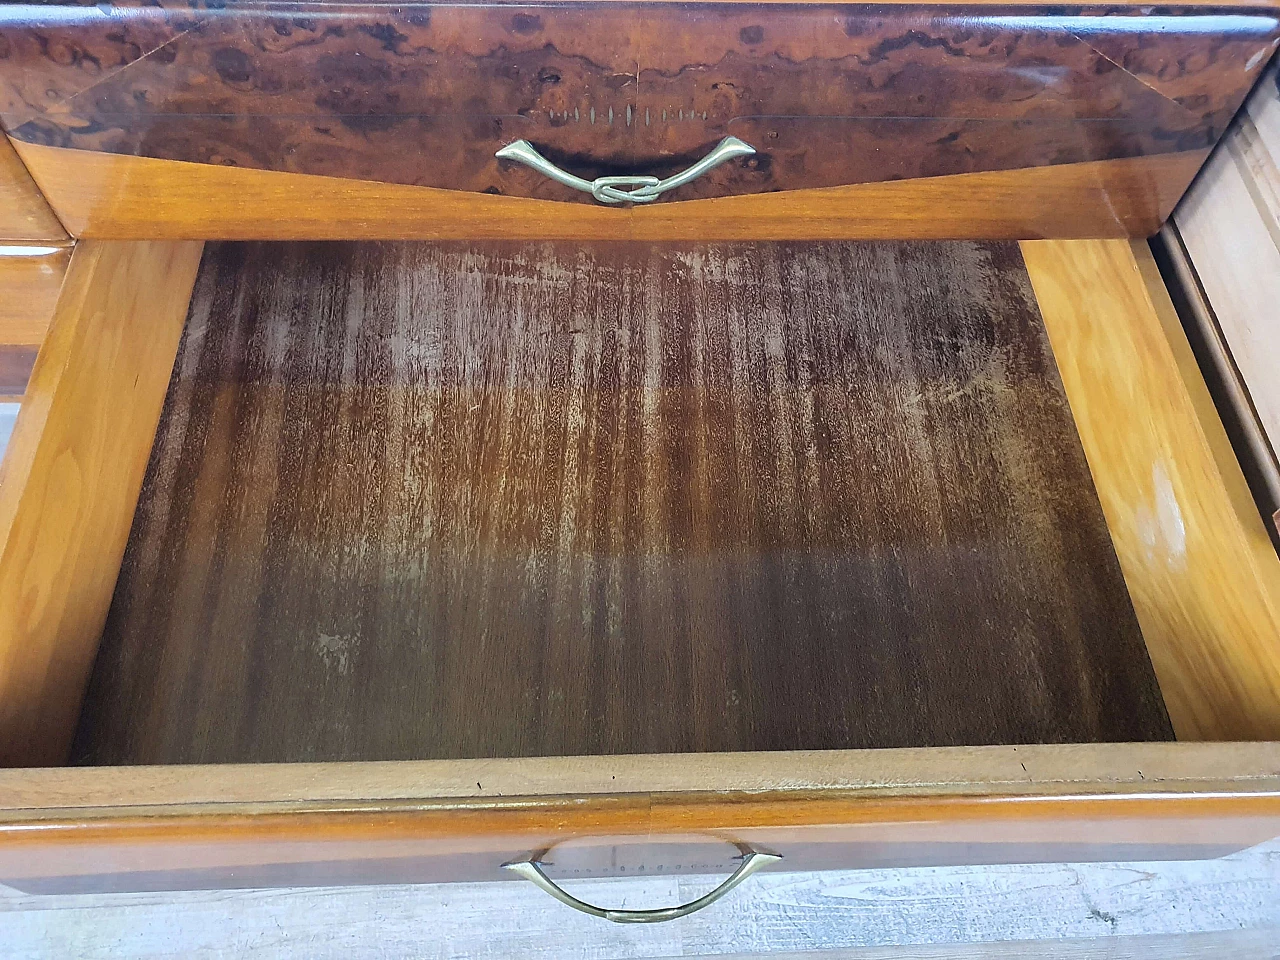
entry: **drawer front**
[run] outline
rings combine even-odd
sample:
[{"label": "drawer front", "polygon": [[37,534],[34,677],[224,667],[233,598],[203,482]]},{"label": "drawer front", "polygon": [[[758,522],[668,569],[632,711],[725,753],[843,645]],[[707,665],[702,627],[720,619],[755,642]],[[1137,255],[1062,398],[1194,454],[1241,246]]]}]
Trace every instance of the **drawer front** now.
[{"label": "drawer front", "polygon": [[1180,12],[1143,17],[1124,7],[1061,15],[1040,7],[938,7],[905,5],[582,3],[550,5],[449,6],[229,4],[220,9],[92,8],[0,14],[0,118],[16,140],[125,155],[592,204],[593,198],[494,153],[514,140],[528,140],[544,157],[580,178],[638,174],[667,177],[689,167],[729,134],[754,146],[756,154],[732,160],[668,194],[682,200],[1124,159],[1204,150],[1220,136],[1276,42],[1276,17],[1265,13]]},{"label": "drawer front", "polygon": [[1090,745],[362,763],[0,770],[0,882],[30,893],[43,893],[492,880],[510,876],[503,863],[537,857],[556,878],[732,872],[743,848],[782,855],[775,869],[789,871],[959,864],[1169,860],[1219,857],[1280,835],[1276,744]]}]

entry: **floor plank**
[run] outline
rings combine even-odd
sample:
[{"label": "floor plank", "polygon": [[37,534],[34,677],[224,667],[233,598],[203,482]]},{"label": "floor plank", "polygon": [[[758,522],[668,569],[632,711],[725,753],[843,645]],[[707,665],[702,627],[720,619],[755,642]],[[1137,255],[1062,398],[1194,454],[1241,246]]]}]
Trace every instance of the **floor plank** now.
[{"label": "floor plank", "polygon": [[[777,960],[976,960],[1019,957],[1040,960],[1214,960],[1272,960],[1280,940],[1280,842],[1274,841],[1220,860],[1159,863],[1051,864],[758,874],[717,904],[678,922],[644,925],[613,924],[575,913],[524,882],[505,882],[138,894],[30,896],[0,889],[0,933],[8,958],[209,958],[340,960],[619,960],[638,957],[771,957]],[[590,901],[632,907],[674,903],[703,893],[721,878],[713,876],[568,881],[568,890]]]}]

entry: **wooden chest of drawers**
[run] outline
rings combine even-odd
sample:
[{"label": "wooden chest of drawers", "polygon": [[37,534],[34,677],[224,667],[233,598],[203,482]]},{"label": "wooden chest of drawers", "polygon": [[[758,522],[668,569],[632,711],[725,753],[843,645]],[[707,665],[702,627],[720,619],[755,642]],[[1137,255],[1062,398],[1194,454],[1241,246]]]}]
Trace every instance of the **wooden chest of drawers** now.
[{"label": "wooden chest of drawers", "polygon": [[[504,863],[558,861],[562,877],[720,869],[752,851],[783,856],[783,868],[1216,856],[1280,834],[1280,566],[1147,247],[1280,39],[1272,5],[1075,8],[724,3],[457,6],[306,3],[0,6],[0,118],[17,154],[1,158],[14,204],[3,235],[64,277],[47,328],[12,438],[0,469],[0,805],[0,881],[32,892],[498,878]],[[608,200],[677,175],[730,136],[754,148],[658,195]],[[584,191],[496,153],[517,140],[588,186]],[[204,240],[433,240],[429,245],[205,245]],[[35,290],[0,258],[0,284]]]}]

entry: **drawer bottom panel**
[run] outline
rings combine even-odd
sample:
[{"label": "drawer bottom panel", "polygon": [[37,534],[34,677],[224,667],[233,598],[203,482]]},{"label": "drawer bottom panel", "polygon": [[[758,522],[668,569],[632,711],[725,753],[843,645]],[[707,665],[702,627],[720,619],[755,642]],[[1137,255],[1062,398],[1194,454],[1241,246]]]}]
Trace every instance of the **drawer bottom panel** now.
[{"label": "drawer bottom panel", "polygon": [[1149,740],[1172,735],[1018,247],[999,243],[480,244],[220,244],[208,246],[73,753],[89,764],[408,759]]}]

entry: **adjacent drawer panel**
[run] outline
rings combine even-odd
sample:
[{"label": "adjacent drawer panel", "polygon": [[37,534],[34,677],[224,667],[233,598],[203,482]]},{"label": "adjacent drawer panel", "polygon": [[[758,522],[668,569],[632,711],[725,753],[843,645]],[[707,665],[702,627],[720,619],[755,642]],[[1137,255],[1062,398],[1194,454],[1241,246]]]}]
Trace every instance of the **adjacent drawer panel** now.
[{"label": "adjacent drawer panel", "polygon": [[1139,17],[1131,7],[1064,12],[1048,7],[781,4],[569,3],[537,5],[230,4],[214,9],[127,6],[0,9],[0,118],[15,137],[26,142],[138,156],[586,203],[592,198],[493,154],[514,139],[527,139],[546,157],[583,179],[624,174],[672,175],[696,161],[729,134],[757,148],[667,195],[671,199],[693,199],[1201,151],[1217,140],[1277,41],[1277,18],[1263,11],[1195,11]]}]

